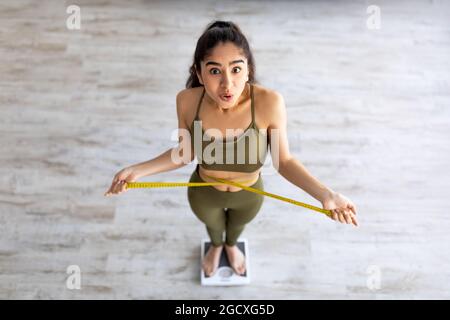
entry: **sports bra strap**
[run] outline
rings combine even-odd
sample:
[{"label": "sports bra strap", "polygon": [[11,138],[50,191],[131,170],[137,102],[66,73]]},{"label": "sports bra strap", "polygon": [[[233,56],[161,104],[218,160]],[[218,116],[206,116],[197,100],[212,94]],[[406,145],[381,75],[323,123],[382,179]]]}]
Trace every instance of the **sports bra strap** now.
[{"label": "sports bra strap", "polygon": [[203,90],[201,98],[199,100],[196,113],[195,120],[198,120],[199,109],[205,93],[205,88],[203,85]]},{"label": "sports bra strap", "polygon": [[254,103],[253,86],[250,82],[250,87],[251,103],[251,107],[252,121],[252,125],[255,125],[255,118]]}]

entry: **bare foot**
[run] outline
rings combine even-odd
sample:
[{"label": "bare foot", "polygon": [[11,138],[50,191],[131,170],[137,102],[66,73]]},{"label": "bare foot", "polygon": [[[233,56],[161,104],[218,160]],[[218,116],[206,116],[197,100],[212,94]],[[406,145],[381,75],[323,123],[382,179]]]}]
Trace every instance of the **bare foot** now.
[{"label": "bare foot", "polygon": [[234,271],[239,275],[243,275],[244,274],[246,270],[245,265],[245,257],[241,250],[235,245],[233,246],[229,246],[225,244],[225,247],[229,262]]},{"label": "bare foot", "polygon": [[208,251],[204,257],[202,264],[203,269],[207,277],[209,277],[213,275],[217,269],[219,264],[220,258],[222,252],[223,246],[216,247],[211,244],[208,250]]}]

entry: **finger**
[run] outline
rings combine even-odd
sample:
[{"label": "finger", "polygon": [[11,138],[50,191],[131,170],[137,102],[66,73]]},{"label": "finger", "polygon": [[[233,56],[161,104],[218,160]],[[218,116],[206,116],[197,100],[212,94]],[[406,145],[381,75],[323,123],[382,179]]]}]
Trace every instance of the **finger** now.
[{"label": "finger", "polygon": [[112,189],[113,191],[112,187],[113,189],[113,183],[105,193],[105,196],[108,196],[112,194]]},{"label": "finger", "polygon": [[358,225],[358,223],[356,217],[355,218],[353,215],[352,220],[353,225],[357,227]]},{"label": "finger", "polygon": [[117,188],[117,192],[119,193],[123,192],[122,188],[123,189],[124,182],[122,179],[119,183],[118,181]]},{"label": "finger", "polygon": [[126,182],[127,181],[123,180],[122,179],[120,187],[120,191],[121,193],[126,191]]},{"label": "finger", "polygon": [[121,187],[121,191],[119,192],[125,192],[126,190],[126,181],[122,181]]},{"label": "finger", "polygon": [[347,224],[349,223],[348,218],[347,212],[344,210],[340,210],[340,214],[342,218],[343,222],[342,220],[342,223],[347,223]]},{"label": "finger", "polygon": [[106,193],[106,195],[110,195],[114,193],[114,188],[118,180],[117,176],[114,176],[113,180],[111,184],[111,185]]},{"label": "finger", "polygon": [[344,210],[344,217],[347,223],[347,224],[351,224],[352,223],[351,216],[351,211],[347,209],[348,210]]},{"label": "finger", "polygon": [[333,209],[329,211],[331,211],[331,218],[336,221],[338,220],[338,216],[336,211]]},{"label": "finger", "polygon": [[111,193],[113,185],[113,182],[111,185],[105,193],[105,195],[107,195]]},{"label": "finger", "polygon": [[336,221],[341,222],[342,222],[341,219],[341,214],[339,210],[340,209],[335,208],[337,209],[334,209],[334,212],[336,212],[336,217],[337,217]]},{"label": "finger", "polygon": [[347,210],[347,217],[349,218],[350,224],[354,224],[356,226],[357,224],[356,217],[351,210]]},{"label": "finger", "polygon": [[356,206],[355,208],[354,204],[349,204],[348,207],[350,209],[355,216],[356,214]]},{"label": "finger", "polygon": [[117,176],[116,175],[113,179],[112,184],[112,186],[116,184],[116,183],[120,181],[119,177]]},{"label": "finger", "polygon": [[108,194],[117,194],[120,190],[120,185],[121,177],[120,173],[119,173],[114,176],[114,177],[110,187],[107,193]]},{"label": "finger", "polygon": [[355,215],[353,214],[350,215],[350,216],[352,224],[356,226],[358,226],[357,220]]},{"label": "finger", "polygon": [[339,220],[341,223],[345,223],[345,219],[343,214],[341,210],[338,210],[338,214]]},{"label": "finger", "polygon": [[338,221],[339,221],[339,214],[337,210],[336,209],[332,209],[333,220]]},{"label": "finger", "polygon": [[116,186],[116,182],[114,182],[111,187],[110,189],[110,193],[113,194],[115,193]]},{"label": "finger", "polygon": [[117,194],[120,190],[120,181],[117,181],[114,185],[113,189],[113,193]]},{"label": "finger", "polygon": [[345,214],[341,212],[340,215],[342,224],[343,223],[348,223],[347,220],[347,219]]}]

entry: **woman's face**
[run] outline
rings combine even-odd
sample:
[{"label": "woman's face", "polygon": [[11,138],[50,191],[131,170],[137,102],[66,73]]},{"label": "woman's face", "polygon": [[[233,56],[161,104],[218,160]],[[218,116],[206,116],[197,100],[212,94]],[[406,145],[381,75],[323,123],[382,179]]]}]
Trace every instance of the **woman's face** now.
[{"label": "woman's face", "polygon": [[205,57],[204,61],[201,61],[201,74],[197,73],[200,83],[203,84],[208,95],[221,107],[225,109],[231,108],[236,105],[241,94],[245,88],[249,73],[246,57],[242,53],[240,48],[230,42],[220,43],[213,48],[210,55]]}]

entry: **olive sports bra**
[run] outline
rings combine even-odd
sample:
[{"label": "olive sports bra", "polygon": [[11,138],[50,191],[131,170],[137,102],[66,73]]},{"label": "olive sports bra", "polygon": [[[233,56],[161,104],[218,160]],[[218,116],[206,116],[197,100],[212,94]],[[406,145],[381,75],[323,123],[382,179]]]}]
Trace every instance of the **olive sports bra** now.
[{"label": "olive sports bra", "polygon": [[253,172],[263,166],[267,153],[268,143],[266,130],[260,131],[256,124],[255,119],[253,86],[250,82],[251,108],[252,122],[241,135],[226,138],[224,143],[222,139],[217,139],[214,137],[209,137],[205,134],[201,124],[202,122],[198,117],[200,107],[206,90],[203,87],[203,92],[198,104],[196,114],[190,128],[191,138],[191,142],[194,147],[194,152],[197,157],[199,165],[208,170],[229,171],[244,172],[248,173]]}]

